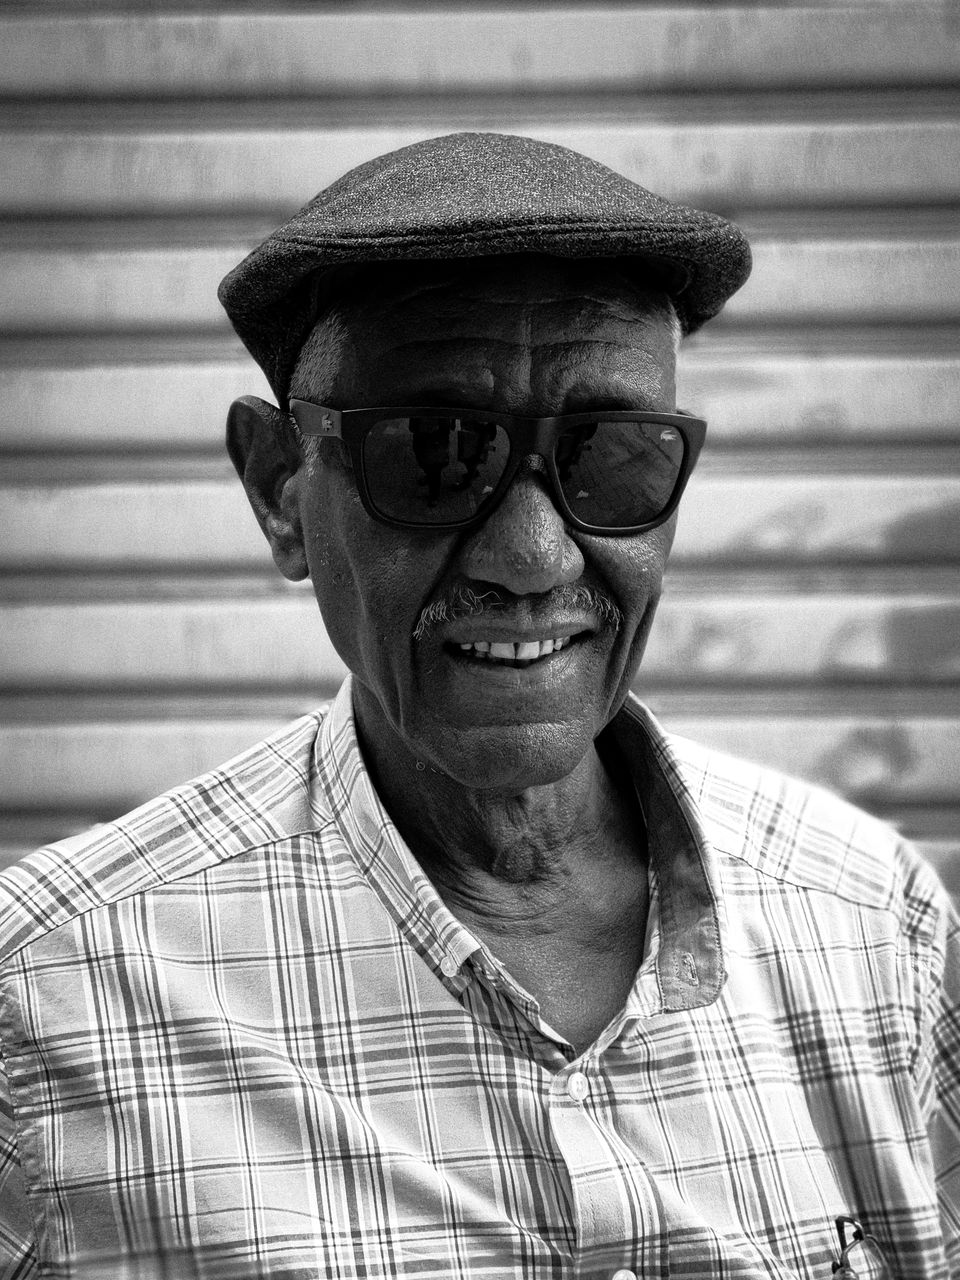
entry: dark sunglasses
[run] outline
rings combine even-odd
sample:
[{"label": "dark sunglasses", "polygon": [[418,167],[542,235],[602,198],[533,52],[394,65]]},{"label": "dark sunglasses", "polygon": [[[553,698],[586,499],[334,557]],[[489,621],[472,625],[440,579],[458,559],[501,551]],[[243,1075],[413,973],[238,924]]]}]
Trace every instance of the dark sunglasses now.
[{"label": "dark sunglasses", "polygon": [[304,436],[341,438],[350,454],[362,503],[371,517],[386,525],[411,529],[464,530],[480,524],[501,500],[525,458],[535,454],[543,459],[556,507],[570,526],[589,534],[612,535],[644,532],[665,522],[675,510],[704,441],[706,422],[690,415],[626,411],[584,413],[544,418],[528,418],[467,409],[412,407],[336,410],[295,398],[289,409]]}]

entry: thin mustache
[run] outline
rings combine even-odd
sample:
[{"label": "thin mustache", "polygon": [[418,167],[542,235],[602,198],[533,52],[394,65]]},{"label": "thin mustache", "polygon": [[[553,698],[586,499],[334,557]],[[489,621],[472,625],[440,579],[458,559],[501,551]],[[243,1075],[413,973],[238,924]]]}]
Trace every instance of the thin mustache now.
[{"label": "thin mustache", "polygon": [[[495,589],[479,593],[468,587],[458,585],[447,596],[428,605],[421,613],[413,633],[414,639],[420,640],[439,625],[462,618],[479,616],[485,612],[513,607],[512,601],[504,600]],[[585,585],[576,587],[558,587],[548,595],[550,612],[559,613],[575,613],[584,612],[596,615],[602,624],[619,628],[622,622],[622,613],[609,597],[597,589]]]}]

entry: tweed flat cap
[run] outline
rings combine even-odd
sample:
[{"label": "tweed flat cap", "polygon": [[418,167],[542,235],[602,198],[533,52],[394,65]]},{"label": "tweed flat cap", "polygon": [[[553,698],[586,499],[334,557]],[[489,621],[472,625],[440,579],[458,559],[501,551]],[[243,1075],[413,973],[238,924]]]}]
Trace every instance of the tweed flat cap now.
[{"label": "tweed flat cap", "polygon": [[751,264],[749,245],[739,227],[718,216],[668,201],[601,164],[567,148],[525,137],[492,133],[456,133],[420,142],[378,157],[351,170],[320,193],[263,242],[223,279],[217,293],[237,332],[283,403],[299,351],[317,317],[312,281],[325,269],[351,264],[534,253],[576,258],[633,257],[644,260],[654,280],[672,296],[685,334],[714,316],[747,278]]}]

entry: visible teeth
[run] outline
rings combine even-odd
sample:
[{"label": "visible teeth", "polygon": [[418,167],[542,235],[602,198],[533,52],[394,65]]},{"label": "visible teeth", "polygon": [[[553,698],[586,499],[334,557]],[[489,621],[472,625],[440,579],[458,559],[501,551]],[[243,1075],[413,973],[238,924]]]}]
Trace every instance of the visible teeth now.
[{"label": "visible teeth", "polygon": [[508,642],[491,642],[483,641],[460,643],[458,647],[462,652],[472,652],[476,657],[504,661],[532,661],[560,650],[570,643],[570,637],[556,637],[540,641]]}]

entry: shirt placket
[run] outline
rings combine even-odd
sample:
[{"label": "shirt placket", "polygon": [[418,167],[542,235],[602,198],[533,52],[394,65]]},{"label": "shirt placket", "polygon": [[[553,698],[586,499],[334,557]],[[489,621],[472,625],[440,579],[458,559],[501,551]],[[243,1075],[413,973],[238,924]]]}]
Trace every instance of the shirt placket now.
[{"label": "shirt placket", "polygon": [[573,1266],[569,1274],[577,1280],[634,1280],[645,1275],[668,1276],[663,1214],[659,1196],[647,1168],[603,1122],[607,1112],[602,1065],[604,1052],[622,1038],[631,1020],[625,1016],[610,1025],[587,1055],[578,1057],[571,1044],[542,1021],[538,1005],[482,946],[468,966],[494,1002],[507,1003],[520,1011],[529,1030],[528,1052],[542,1064],[547,1084],[543,1101],[553,1145],[566,1168],[572,1214]]},{"label": "shirt placket", "polygon": [[600,1102],[604,1092],[602,1076],[597,1060],[581,1058],[552,1076],[546,1101],[553,1139],[568,1171],[577,1246],[574,1275],[580,1280],[627,1280],[646,1275],[667,1276],[663,1214],[656,1187],[644,1164],[618,1138],[613,1130],[603,1123],[604,1108]]}]

